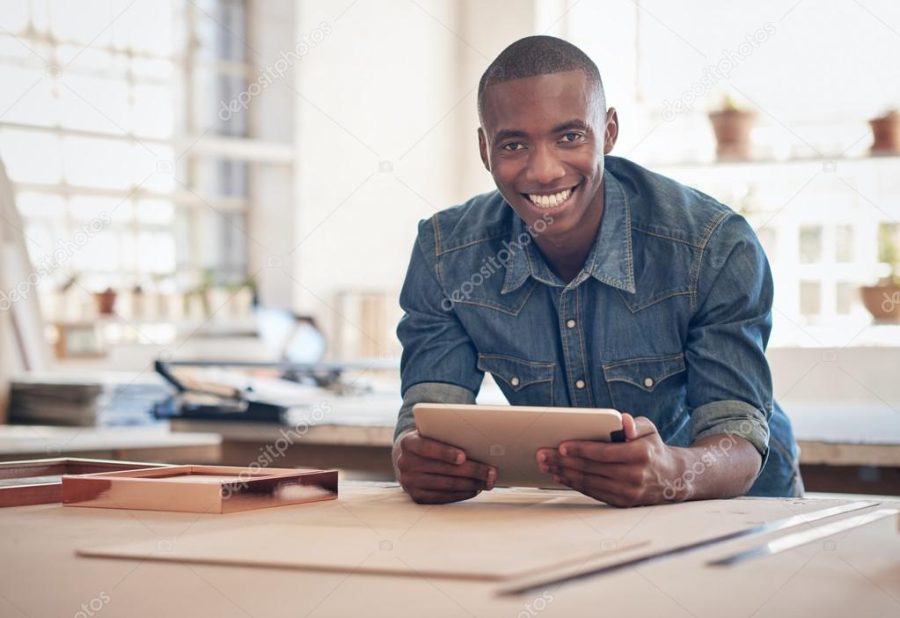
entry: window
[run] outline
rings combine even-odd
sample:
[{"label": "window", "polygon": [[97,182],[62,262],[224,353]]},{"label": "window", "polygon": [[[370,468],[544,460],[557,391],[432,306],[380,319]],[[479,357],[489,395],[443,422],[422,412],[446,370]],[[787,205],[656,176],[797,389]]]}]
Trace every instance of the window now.
[{"label": "window", "polygon": [[[235,286],[248,279],[249,265],[247,225],[251,206],[251,167],[267,163],[245,160],[229,140],[254,141],[246,109],[223,115],[220,108],[243,92],[256,70],[247,54],[248,10],[246,0],[204,0],[69,2],[62,0],[25,0],[0,3],[0,84],[0,155],[14,184],[32,261],[44,275],[39,283],[42,296],[52,295],[69,284],[87,295],[111,287],[119,291],[137,289],[161,295],[188,292],[204,285]],[[44,302],[50,320],[86,316],[59,315],[53,302]],[[76,243],[78,251],[60,251]]]}]

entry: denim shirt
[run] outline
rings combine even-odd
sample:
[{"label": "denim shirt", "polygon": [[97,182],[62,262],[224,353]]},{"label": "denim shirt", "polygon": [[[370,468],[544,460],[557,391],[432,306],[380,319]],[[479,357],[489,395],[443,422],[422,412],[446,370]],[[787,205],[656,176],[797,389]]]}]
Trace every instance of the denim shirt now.
[{"label": "denim shirt", "polygon": [[422,220],[399,302],[405,313],[396,329],[403,348],[401,367],[403,402],[395,436],[415,426],[410,408],[417,402],[474,403],[485,373],[490,372],[511,405],[614,408],[651,419],[666,444],[685,447],[706,436],[741,436],[760,452],[764,463],[749,495],[793,496],[802,494],[797,448],[789,421],[774,400],[765,350],[771,327],[772,277],[764,251],[745,219],[711,197],[620,158],[607,156],[603,180],[604,210],[597,236],[580,273],[568,284],[554,273],[533,241],[553,220],[539,220],[530,230],[496,190]]}]

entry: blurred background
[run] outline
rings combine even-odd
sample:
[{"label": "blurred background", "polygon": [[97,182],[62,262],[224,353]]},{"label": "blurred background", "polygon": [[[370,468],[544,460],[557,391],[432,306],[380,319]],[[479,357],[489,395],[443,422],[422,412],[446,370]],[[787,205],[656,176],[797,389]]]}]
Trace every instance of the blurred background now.
[{"label": "blurred background", "polygon": [[715,2],[647,0],[95,0],[6,0],[0,6],[0,153],[9,181],[4,219],[3,289],[5,374],[14,381],[26,372],[63,373],[117,370],[151,376],[153,359],[356,362],[361,384],[382,379],[385,391],[396,390],[398,295],[419,220],[494,186],[477,157],[475,93],[479,76],[500,50],[519,37],[542,32],[562,37],[585,49],[602,71],[609,105],[618,108],[621,135],[614,153],[708,192],[748,217],[766,248],[775,276],[776,294],[770,354],[778,397],[821,412],[821,402],[850,402],[828,413],[798,414],[797,422],[814,434],[839,418],[841,435],[874,421],[882,438],[896,430],[900,403],[900,274],[900,5],[889,0]]}]

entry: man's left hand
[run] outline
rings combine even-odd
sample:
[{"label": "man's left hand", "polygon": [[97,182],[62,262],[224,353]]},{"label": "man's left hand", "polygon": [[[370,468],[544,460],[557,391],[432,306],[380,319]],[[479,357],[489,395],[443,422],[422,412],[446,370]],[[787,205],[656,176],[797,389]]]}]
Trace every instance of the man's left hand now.
[{"label": "man's left hand", "polygon": [[655,504],[686,499],[680,492],[673,491],[684,464],[677,455],[676,449],[665,444],[653,423],[646,417],[635,417],[623,412],[623,427],[626,439],[625,443],[611,443],[587,441],[570,441],[561,443],[557,449],[539,449],[536,454],[538,465],[542,472],[552,474],[555,481],[596,499],[615,506],[624,507]]}]

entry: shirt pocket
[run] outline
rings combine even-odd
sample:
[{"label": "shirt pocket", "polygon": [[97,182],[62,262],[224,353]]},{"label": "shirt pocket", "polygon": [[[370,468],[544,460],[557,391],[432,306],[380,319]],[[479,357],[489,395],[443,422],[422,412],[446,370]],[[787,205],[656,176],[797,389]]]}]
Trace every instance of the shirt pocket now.
[{"label": "shirt pocket", "polygon": [[604,375],[614,407],[621,412],[628,412],[636,416],[645,416],[651,419],[664,437],[667,430],[677,426],[684,414],[683,404],[686,374],[686,369],[683,352],[668,356],[635,358],[606,363],[602,365]]},{"label": "shirt pocket", "polygon": [[478,354],[477,366],[479,370],[491,373],[500,388],[510,403],[514,405],[539,405],[552,406],[554,398],[553,391],[555,372],[555,363],[549,362],[529,361],[506,355],[486,354]]}]

